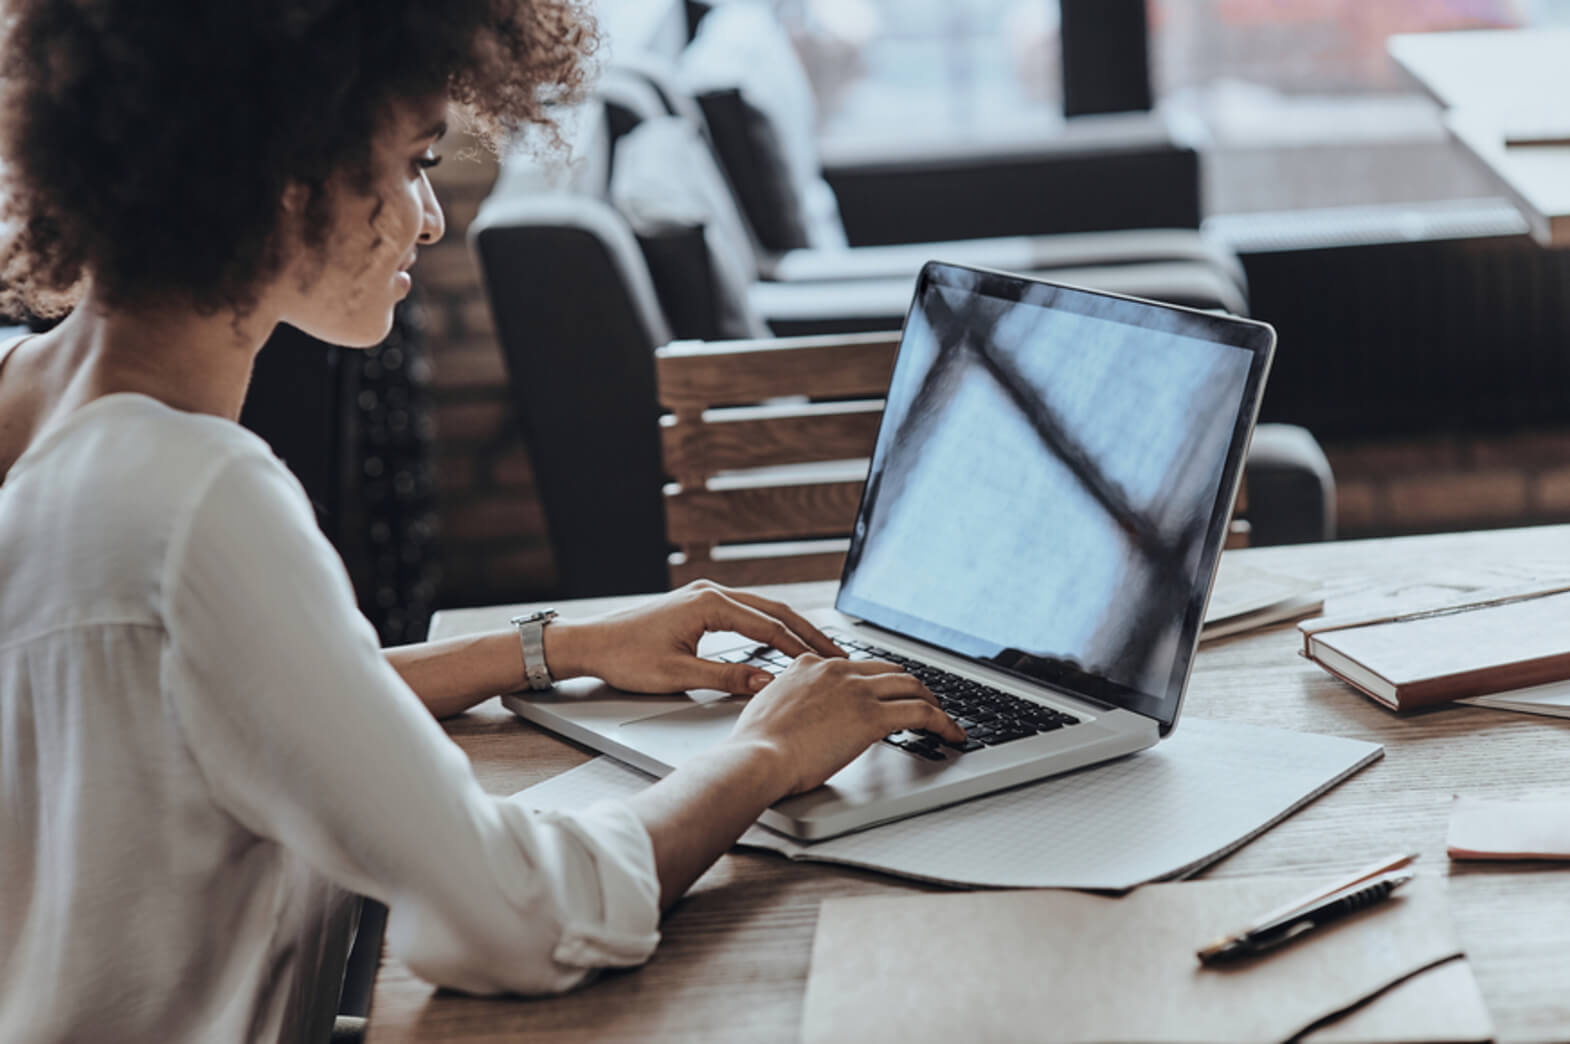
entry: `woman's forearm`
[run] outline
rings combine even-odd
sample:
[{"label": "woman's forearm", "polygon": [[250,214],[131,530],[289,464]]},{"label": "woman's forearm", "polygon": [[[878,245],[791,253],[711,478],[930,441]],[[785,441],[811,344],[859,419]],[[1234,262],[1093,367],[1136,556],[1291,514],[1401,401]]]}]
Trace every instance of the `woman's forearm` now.
[{"label": "woman's forearm", "polygon": [[651,838],[660,885],[662,908],[668,908],[719,858],[768,806],[788,792],[783,753],[763,743],[731,741],[691,761],[628,800],[628,804],[643,823]]},{"label": "woman's forearm", "polygon": [[[790,790],[785,755],[767,742],[734,740],[694,760],[629,800],[651,837],[661,889],[661,905],[668,907],[713,863],[768,806]],[[458,713],[493,695],[526,687],[521,646],[516,632],[510,629],[386,649],[386,658],[438,719]],[[584,647],[593,636],[579,633],[580,627],[560,621],[547,628],[547,659],[558,678],[585,673]]]},{"label": "woman's forearm", "polygon": [[[520,638],[514,629],[507,629],[386,649],[386,659],[438,719],[457,714],[494,695],[527,688]],[[545,629],[546,661],[556,681],[587,673],[593,640],[588,627],[576,621],[558,620]]]},{"label": "woman's forearm", "polygon": [[507,630],[453,638],[387,649],[384,656],[437,719],[456,714],[493,695],[517,690],[525,685],[521,648],[515,631]]}]

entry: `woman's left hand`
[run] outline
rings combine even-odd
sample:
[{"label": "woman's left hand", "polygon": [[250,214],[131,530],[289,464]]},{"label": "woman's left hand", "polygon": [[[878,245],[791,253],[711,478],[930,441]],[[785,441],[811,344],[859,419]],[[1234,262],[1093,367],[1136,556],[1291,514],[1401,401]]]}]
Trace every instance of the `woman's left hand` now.
[{"label": "woman's left hand", "polygon": [[546,660],[557,679],[591,674],[622,690],[661,693],[700,688],[743,694],[755,693],[773,680],[770,673],[751,667],[700,658],[697,653],[698,640],[707,632],[734,631],[792,657],[808,652],[836,658],[846,655],[827,636],[784,603],[700,579],[639,607],[585,620],[559,619],[545,628]]}]

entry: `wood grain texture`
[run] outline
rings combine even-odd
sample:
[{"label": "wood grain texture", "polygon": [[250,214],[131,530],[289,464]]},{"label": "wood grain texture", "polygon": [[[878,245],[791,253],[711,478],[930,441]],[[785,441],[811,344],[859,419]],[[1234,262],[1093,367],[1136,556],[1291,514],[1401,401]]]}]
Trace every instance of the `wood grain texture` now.
[{"label": "wood grain texture", "polygon": [[[1444,707],[1400,717],[1384,710],[1299,657],[1295,628],[1285,625],[1206,644],[1197,659],[1183,713],[1356,738],[1384,743],[1387,756],[1205,872],[1205,876],[1326,875],[1350,871],[1381,855],[1404,850],[1420,852],[1419,872],[1447,878],[1450,909],[1501,1041],[1570,1041],[1570,878],[1563,867],[1537,863],[1450,864],[1443,845],[1452,793],[1504,797],[1570,787],[1570,721],[1466,707]],[[409,1041],[796,1041],[818,905],[825,897],[900,894],[925,889],[893,878],[739,851],[725,856],[665,919],[662,948],[641,970],[611,974],[575,994],[540,1000],[470,998],[437,990],[413,977],[395,958],[385,956],[372,1007],[370,1044]],[[1344,612],[1356,592],[1424,594],[1511,586],[1537,577],[1570,576],[1570,526],[1228,551],[1260,569],[1321,579],[1328,586],[1328,612]],[[449,723],[449,732],[469,755],[485,788],[509,793],[588,759],[588,752],[521,723],[492,701]],[[521,607],[503,606],[438,614],[433,638],[501,625]],[[771,590],[804,608],[830,603],[832,582]],[[563,606],[570,614],[600,612],[625,601],[602,599]]]},{"label": "wood grain texture", "polygon": [[719,342],[676,342],[656,351],[656,372],[661,405],[673,410],[758,402],[775,397],[801,395],[811,398],[858,397],[881,397],[886,391],[900,334],[884,333]]},{"label": "wood grain texture", "polygon": [[845,552],[832,552],[778,556],[734,558],[672,562],[669,572],[672,586],[679,586],[694,580],[706,578],[730,586],[751,586],[837,579],[842,574]]},{"label": "wood grain texture", "polygon": [[662,456],[667,471],[685,483],[688,476],[707,477],[720,471],[871,456],[882,411],[882,399],[847,404],[829,403],[761,408],[753,410],[710,411],[700,423],[685,423],[669,416],[661,428]]},{"label": "wood grain texture", "polygon": [[851,532],[864,483],[857,481],[798,483],[720,490],[684,490],[666,496],[667,535],[672,542],[682,544],[739,542],[841,536]]}]

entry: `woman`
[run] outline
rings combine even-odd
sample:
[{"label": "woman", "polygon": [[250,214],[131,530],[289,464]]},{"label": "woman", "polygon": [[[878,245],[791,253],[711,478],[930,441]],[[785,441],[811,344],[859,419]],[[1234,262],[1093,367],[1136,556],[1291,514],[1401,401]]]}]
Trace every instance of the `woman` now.
[{"label": "woman", "polygon": [[[542,118],[541,96],[577,88],[594,34],[567,0],[184,0],[41,0],[11,3],[0,61],[0,136],[12,237],[3,254],[3,280],[14,301],[74,306],[53,331],[5,346],[0,372],[0,1040],[307,1040],[328,1032],[353,891],[387,902],[389,948],[432,982],[474,992],[567,990],[601,967],[642,963],[656,944],[659,914],[775,799],[817,785],[880,736],[903,727],[960,735],[917,681],[885,664],[852,663],[787,606],[702,583],[613,618],[552,622],[543,632],[546,666],[557,679],[592,673],[633,691],[712,687],[756,693],[729,742],[630,800],[565,815],[534,815],[524,801],[487,797],[434,719],[525,683],[523,655],[512,631],[382,653],[299,486],[261,442],[236,424],[255,353],[280,321],[342,345],[372,345],[385,336],[420,246],[442,236],[443,219],[426,177],[449,101],[466,106],[489,128],[514,128]],[[694,656],[700,634],[730,628],[802,656],[778,679]]]}]

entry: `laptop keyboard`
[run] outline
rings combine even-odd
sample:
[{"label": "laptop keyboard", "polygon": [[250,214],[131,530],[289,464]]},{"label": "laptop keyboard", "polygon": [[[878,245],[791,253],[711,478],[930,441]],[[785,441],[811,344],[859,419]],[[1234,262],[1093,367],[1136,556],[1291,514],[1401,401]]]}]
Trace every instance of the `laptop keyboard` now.
[{"label": "laptop keyboard", "polygon": [[[906,730],[886,736],[883,741],[927,760],[944,760],[946,751],[963,753],[990,747],[1081,723],[1076,717],[858,639],[836,633],[831,635],[853,660],[881,659],[898,665],[921,680],[935,696],[939,704],[967,733],[966,742],[956,745],[931,732]],[[740,649],[718,658],[724,661],[745,663],[777,675],[792,663],[791,658],[767,645]]]}]

